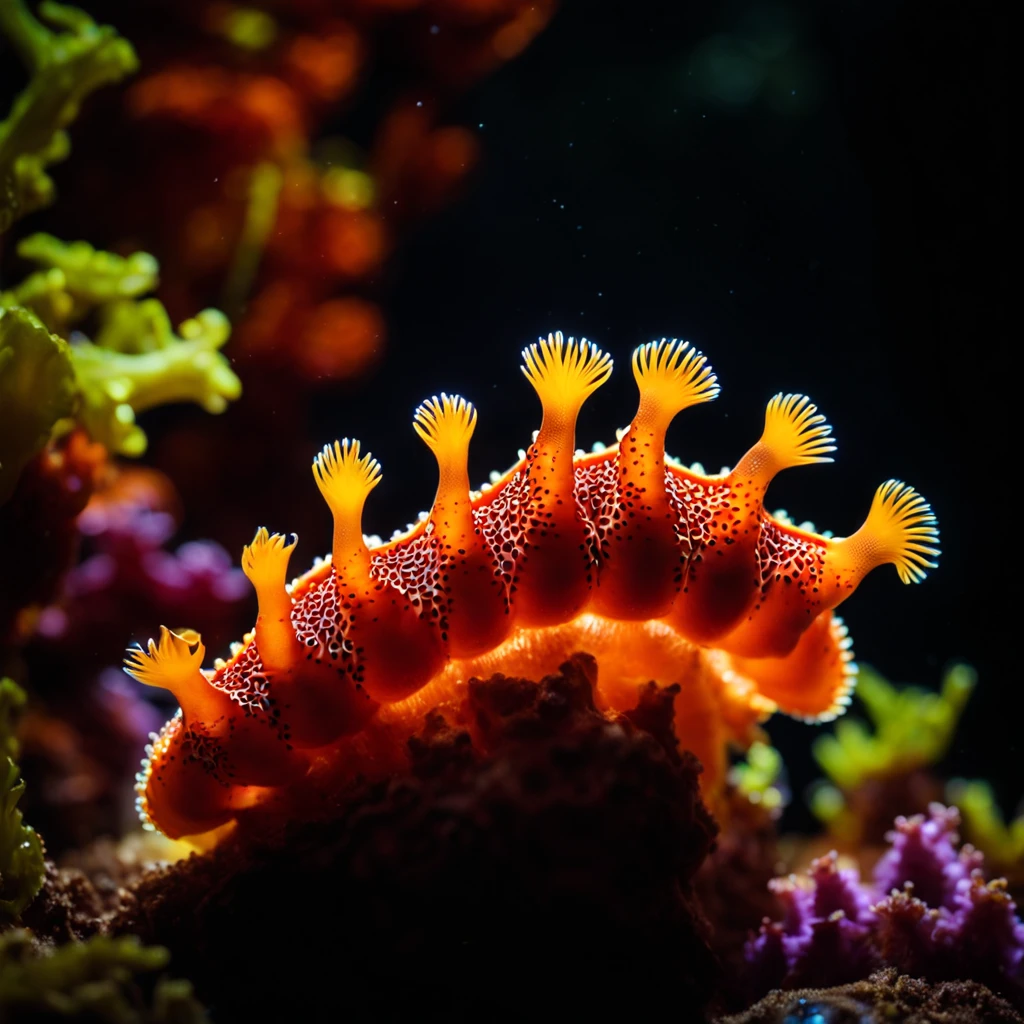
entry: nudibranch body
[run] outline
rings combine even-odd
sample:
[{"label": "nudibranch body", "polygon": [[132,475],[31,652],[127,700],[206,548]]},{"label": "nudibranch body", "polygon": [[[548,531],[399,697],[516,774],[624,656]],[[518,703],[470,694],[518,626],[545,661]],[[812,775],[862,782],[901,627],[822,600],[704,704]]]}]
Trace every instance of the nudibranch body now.
[{"label": "nudibranch body", "polygon": [[295,540],[260,529],[243,553],[242,566],[258,594],[256,629],[211,671],[202,670],[204,648],[197,634],[161,631],[160,639],[128,654],[127,670],[140,681],[172,690],[182,708],[154,741],[139,777],[139,807],[145,821],[174,837],[199,834],[226,824],[253,807],[298,808],[315,805],[317,790],[349,777],[394,771],[405,762],[407,742],[435,707],[458,720],[468,680],[500,672],[539,680],[578,650],[593,654],[600,669],[595,698],[609,714],[631,710],[649,681],[678,685],[674,714],[679,742],[703,760],[705,792],[721,784],[727,741],[748,742],[758,721],[777,709],[812,721],[833,717],[847,704],[855,670],[844,625],[832,612],[878,564],[893,563],[904,582],[919,581],[935,563],[937,530],[929,505],[910,487],[892,480],[879,487],[864,525],[848,538],[828,538],[769,515],[764,506],[765,489],[781,469],[831,460],[831,430],[806,396],[778,395],[768,404],[762,436],[733,470],[711,477],[665,456],[665,432],[679,411],[717,397],[718,384],[704,357],[685,342],[664,340],[641,346],[632,356],[640,407],[614,447],[575,451],[575,425],[584,400],[611,375],[612,360],[592,344],[552,335],[525,350],[523,371],[543,404],[542,426],[516,464],[480,491],[470,491],[466,461],[477,415],[470,402],[441,394],[415,412],[414,427],[438,460],[439,485],[431,513],[385,544],[362,534],[362,507],[381,475],[378,463],[348,439],[325,447],[312,464],[316,482],[334,517],[332,555],[287,585],[287,567]]}]

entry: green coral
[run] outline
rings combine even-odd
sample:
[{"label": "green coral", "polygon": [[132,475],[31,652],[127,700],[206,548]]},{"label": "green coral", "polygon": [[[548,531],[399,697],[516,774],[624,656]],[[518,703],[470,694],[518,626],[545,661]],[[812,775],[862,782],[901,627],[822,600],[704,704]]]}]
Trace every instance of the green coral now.
[{"label": "green coral", "polygon": [[43,267],[9,292],[0,293],[0,305],[19,305],[31,308],[52,331],[66,336],[70,327],[95,307],[141,296],[156,288],[160,264],[149,253],[138,252],[126,257],[95,249],[84,241],[67,243],[45,233],[37,233],[22,240],[17,247],[18,255]]},{"label": "green coral", "polygon": [[[141,297],[157,285],[159,266],[152,256],[141,251],[125,257],[97,250],[84,242],[65,243],[49,235],[37,234],[22,240],[17,252],[40,265],[40,269],[0,296],[0,504],[9,497],[22,467],[55,433],[76,421],[113,453],[135,456],[146,450],[147,437],[135,419],[143,410],[173,402],[194,402],[217,414],[241,393],[241,383],[220,351],[231,333],[226,317],[209,308],[181,325],[175,334],[165,308],[157,299]],[[76,328],[83,318],[95,314],[98,329],[92,342]],[[61,335],[74,336],[70,346]]]},{"label": "green coral", "polygon": [[0,937],[0,1018],[13,1024],[44,1019],[74,1019],[113,1024],[199,1024],[209,1019],[193,995],[190,982],[150,977],[167,966],[170,954],[162,947],[143,947],[135,937],[96,936],[85,942],[70,943],[51,950],[41,949],[26,930],[16,930]]},{"label": "green coral", "polygon": [[759,741],[752,744],[746,753],[746,759],[733,766],[729,774],[729,781],[752,803],[758,804],[771,812],[781,811],[787,802],[784,790],[780,784],[784,766],[780,752],[768,744]]},{"label": "green coral", "polygon": [[0,505],[10,497],[22,468],[46,443],[58,423],[72,414],[75,404],[76,387],[70,347],[64,340],[54,335],[28,310],[20,308],[4,308],[0,304]]},{"label": "green coral", "polygon": [[961,811],[964,833],[969,841],[984,852],[988,869],[994,873],[1014,874],[1024,869],[1024,813],[1007,823],[1003,818],[991,786],[984,781],[956,779],[950,782],[947,791],[948,800]]},{"label": "green coral", "polygon": [[813,746],[815,758],[834,785],[843,790],[852,790],[868,779],[911,771],[932,764],[942,757],[948,748],[965,705],[976,683],[976,674],[970,666],[960,664],[951,668],[945,675],[940,693],[916,687],[897,688],[869,668],[861,666],[856,694],[868,715],[872,728],[855,718],[840,719],[833,734],[820,737]]},{"label": "green coral", "polygon": [[[42,843],[37,833],[23,822],[22,814],[17,805],[26,787],[15,760],[19,751],[14,728],[16,717],[25,702],[25,694],[12,680],[0,679],[0,920],[17,918],[34,898],[42,886],[45,870]],[[2,957],[0,957],[0,977],[4,977]]]},{"label": "green coral", "polygon": [[52,2],[41,3],[39,14],[53,26],[52,30],[35,18],[21,0],[1,0],[0,5],[0,32],[8,37],[29,71],[30,82],[14,103],[7,118],[0,122],[0,233],[6,230],[16,219],[52,201],[53,184],[45,169],[51,164],[66,157],[70,147],[65,128],[74,120],[84,99],[99,86],[119,80],[136,69],[137,61],[131,45],[109,26],[99,26],[80,9]]},{"label": "green coral", "polygon": [[17,739],[16,730],[17,719],[25,705],[27,699],[24,691],[8,678],[1,678],[0,683],[0,759],[5,757],[16,761],[20,752],[20,746]]},{"label": "green coral", "polygon": [[239,397],[241,384],[220,351],[231,331],[227,320],[218,310],[207,309],[179,326],[180,336],[175,335],[162,305],[155,301],[135,307],[134,314],[124,309],[116,325],[108,324],[108,333],[115,333],[122,344],[134,333],[125,330],[126,322],[137,324],[136,343],[152,347],[137,353],[128,353],[83,340],[71,348],[83,402],[78,416],[90,435],[111,450],[126,455],[139,455],[146,449],[146,435],[135,421],[136,414],[154,406],[175,402],[195,401],[212,414],[224,411],[229,400]]},{"label": "green coral", "polygon": [[870,668],[861,666],[856,693],[870,720],[870,726],[852,717],[839,720],[833,734],[821,736],[813,745],[813,754],[829,780],[817,786],[811,794],[811,808],[819,818],[831,824],[840,818],[845,808],[844,793],[851,793],[869,780],[900,775],[928,767],[938,761],[948,750],[963,710],[976,684],[976,673],[969,665],[959,664],[947,670],[939,693],[916,687],[895,687]]}]

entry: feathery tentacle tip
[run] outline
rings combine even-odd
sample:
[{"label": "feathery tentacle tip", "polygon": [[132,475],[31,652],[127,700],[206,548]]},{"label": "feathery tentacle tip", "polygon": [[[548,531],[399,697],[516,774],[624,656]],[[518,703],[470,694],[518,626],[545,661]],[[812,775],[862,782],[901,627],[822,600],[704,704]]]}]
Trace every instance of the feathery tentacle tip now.
[{"label": "feathery tentacle tip", "polygon": [[443,392],[438,396],[434,396],[421,403],[414,412],[413,427],[420,438],[435,452],[441,446],[451,444],[466,445],[475,428],[477,420],[477,411],[471,402],[458,395],[450,396]]},{"label": "feathery tentacle tip", "polygon": [[632,363],[634,376],[642,391],[647,386],[661,386],[670,385],[676,393],[679,403],[685,406],[711,401],[718,397],[721,390],[715,374],[702,353],[685,340],[664,338],[637,347],[633,352]]},{"label": "feathery tentacle tip", "polygon": [[940,555],[938,521],[929,503],[911,486],[897,479],[890,479],[881,485],[876,492],[867,521],[887,546],[887,552],[903,583],[919,583],[927,577],[927,570],[937,568]]},{"label": "feathery tentacle tip", "polygon": [[522,353],[523,362],[522,371],[541,397],[549,394],[553,397],[581,401],[608,380],[613,368],[613,359],[597,346],[584,338],[578,341],[571,337],[566,341],[561,332],[556,332],[524,349]]},{"label": "feathery tentacle tip", "polygon": [[831,427],[813,402],[804,394],[778,393],[770,400],[766,409],[763,442],[776,451],[779,459],[785,465],[790,466],[834,462],[830,454],[836,450]]},{"label": "feathery tentacle tip", "polygon": [[346,438],[328,445],[315,457],[312,468],[318,487],[331,507],[344,499],[364,499],[379,482],[382,475],[379,463],[368,453],[361,455],[359,441]]}]

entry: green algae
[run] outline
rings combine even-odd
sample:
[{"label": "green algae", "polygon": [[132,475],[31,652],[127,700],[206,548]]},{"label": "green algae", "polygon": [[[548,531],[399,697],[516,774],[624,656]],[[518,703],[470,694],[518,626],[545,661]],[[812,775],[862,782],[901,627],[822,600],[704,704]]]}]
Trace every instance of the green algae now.
[{"label": "green algae", "polygon": [[199,1024],[209,1018],[194,997],[190,982],[152,976],[167,967],[170,955],[163,947],[144,947],[135,937],[96,936],[84,942],[73,942],[50,949],[39,947],[28,931],[17,929],[0,937],[0,1018],[13,1023],[42,1019],[74,1019],[113,1024]]},{"label": "green algae", "polygon": [[26,788],[16,761],[19,751],[15,730],[16,719],[26,701],[24,692],[12,680],[5,678],[0,681],[0,921],[17,919],[41,889],[45,872],[43,848],[39,835],[25,823],[18,804]]}]

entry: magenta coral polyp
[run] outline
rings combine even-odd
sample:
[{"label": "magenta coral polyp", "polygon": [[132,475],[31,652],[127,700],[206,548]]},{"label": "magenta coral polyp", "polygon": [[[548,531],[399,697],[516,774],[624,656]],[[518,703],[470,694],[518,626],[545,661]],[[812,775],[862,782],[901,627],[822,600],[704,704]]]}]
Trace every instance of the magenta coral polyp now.
[{"label": "magenta coral polyp", "polygon": [[973,871],[982,867],[984,856],[968,844],[958,850],[960,814],[956,808],[932,804],[927,818],[922,815],[896,818],[894,830],[885,836],[892,846],[879,861],[875,870],[875,887],[882,896],[905,887],[908,883],[912,885],[914,896],[930,907],[952,909],[958,883],[970,877]]},{"label": "magenta coral polyp", "polygon": [[837,984],[867,976],[873,968],[887,966],[934,981],[967,978],[977,980],[1019,1002],[1024,1001],[1024,929],[1003,878],[985,882],[982,854],[969,845],[959,846],[959,811],[933,803],[927,816],[900,817],[887,837],[890,847],[876,865],[873,882],[862,881],[856,868],[841,868],[835,852],[814,861],[804,876],[776,879],[772,886],[786,910],[782,922],[764,921],[759,934],[746,944],[751,986],[757,989]]}]

